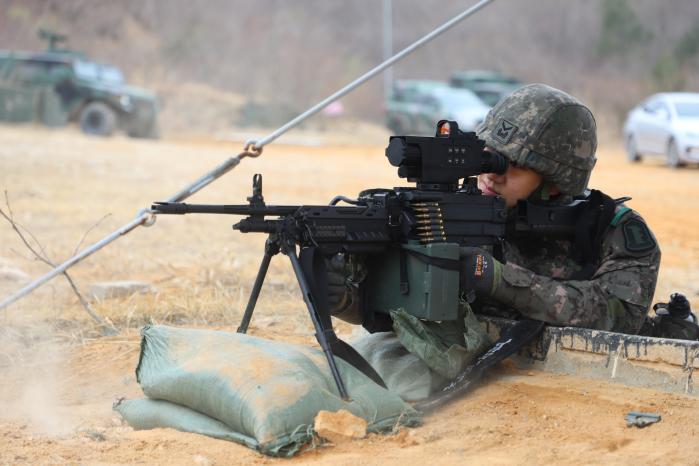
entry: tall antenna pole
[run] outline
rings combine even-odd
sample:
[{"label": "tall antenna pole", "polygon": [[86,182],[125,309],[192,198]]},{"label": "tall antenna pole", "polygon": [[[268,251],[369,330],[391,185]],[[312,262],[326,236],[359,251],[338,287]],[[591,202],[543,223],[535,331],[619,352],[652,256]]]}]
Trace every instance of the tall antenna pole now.
[{"label": "tall antenna pole", "polygon": [[[383,57],[384,61],[388,60],[393,54],[393,29],[392,6],[392,0],[383,0]],[[388,67],[383,74],[384,96],[384,100],[388,99],[390,95],[393,83],[393,67]]]}]

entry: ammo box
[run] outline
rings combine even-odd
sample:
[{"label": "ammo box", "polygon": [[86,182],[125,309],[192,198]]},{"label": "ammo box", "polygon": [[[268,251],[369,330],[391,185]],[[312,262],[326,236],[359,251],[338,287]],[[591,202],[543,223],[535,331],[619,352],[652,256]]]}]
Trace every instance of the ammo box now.
[{"label": "ammo box", "polygon": [[[454,320],[458,317],[460,294],[460,271],[446,269],[426,263],[405,250],[411,250],[430,257],[458,260],[460,248],[458,243],[433,243],[428,245],[404,244],[385,253],[373,256],[368,264],[368,305],[376,312],[387,314],[392,310],[400,308],[419,318],[433,321]],[[401,260],[405,262],[404,271],[405,279],[401,279]]]}]

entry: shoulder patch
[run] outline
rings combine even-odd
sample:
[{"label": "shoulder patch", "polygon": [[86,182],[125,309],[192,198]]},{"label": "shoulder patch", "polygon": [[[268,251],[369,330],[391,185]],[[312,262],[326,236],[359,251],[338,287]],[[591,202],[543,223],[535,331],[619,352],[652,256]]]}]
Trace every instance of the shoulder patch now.
[{"label": "shoulder patch", "polygon": [[617,207],[617,211],[616,214],[612,220],[610,224],[614,227],[617,226],[621,219],[628,213],[632,211],[630,208],[623,206],[619,207]]},{"label": "shoulder patch", "polygon": [[501,118],[497,123],[495,129],[491,134],[496,140],[503,144],[507,144],[515,133],[518,131],[518,127],[509,121],[503,118]]},{"label": "shoulder patch", "polygon": [[653,237],[645,223],[638,219],[634,218],[626,222],[622,226],[625,244],[626,249],[632,252],[644,252],[652,249],[657,245]]}]

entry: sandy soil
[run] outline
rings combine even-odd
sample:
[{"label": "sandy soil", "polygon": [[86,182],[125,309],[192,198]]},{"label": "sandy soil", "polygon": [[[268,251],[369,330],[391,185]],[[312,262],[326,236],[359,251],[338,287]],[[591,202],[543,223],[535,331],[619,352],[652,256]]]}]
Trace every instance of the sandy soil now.
[{"label": "sandy soil", "polygon": [[[233,328],[241,316],[262,250],[264,238],[230,231],[231,218],[213,216],[161,217],[153,228],[140,228],[70,270],[82,292],[93,282],[130,279],[148,281],[158,292],[91,304],[97,313],[116,324],[120,335],[103,337],[61,277],[0,313],[0,464],[219,464],[280,462],[231,443],[168,430],[134,432],[110,411],[114,399],[141,395],[133,375],[138,355],[138,327],[147,322],[214,328]],[[699,399],[537,372],[523,372],[504,364],[467,397],[426,419],[423,427],[384,437],[374,436],[344,445],[319,447],[287,462],[297,464],[420,464],[424,463],[561,464],[699,464]],[[52,131],[29,128],[0,128],[0,188],[5,189],[16,220],[38,239],[54,262],[69,257],[82,239],[88,245],[130,220],[139,209],[169,196],[240,149],[241,143],[206,140],[135,141],[119,138],[104,140],[87,138],[73,131]],[[653,159],[638,165],[627,164],[618,146],[602,146],[592,184],[614,196],[631,195],[630,206],[644,214],[662,246],[663,260],[655,301],[667,299],[671,291],[683,291],[699,309],[699,169],[671,170]],[[325,203],[337,193],[355,195],[361,188],[400,185],[383,157],[383,145],[356,135],[356,145],[339,144],[316,146],[274,144],[258,159],[245,161],[239,168],[189,200],[204,203],[244,203],[253,173],[264,173],[267,203]],[[251,329],[252,334],[289,341],[313,344],[312,331],[289,266],[281,259],[274,260]],[[36,278],[48,268],[34,259],[7,224],[0,221],[0,272],[10,269]],[[623,417],[630,409],[660,412],[663,421],[646,429],[626,428]],[[0,296],[5,297],[28,280],[19,274],[0,274]],[[346,336],[354,330],[342,323],[337,330]]]}]

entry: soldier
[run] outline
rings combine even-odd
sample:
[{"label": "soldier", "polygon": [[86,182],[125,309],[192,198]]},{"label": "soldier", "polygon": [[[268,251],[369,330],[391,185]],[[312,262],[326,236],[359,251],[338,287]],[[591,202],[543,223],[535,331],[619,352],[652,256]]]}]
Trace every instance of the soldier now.
[{"label": "soldier", "polygon": [[[523,315],[555,325],[566,325],[637,334],[650,306],[657,281],[660,253],[656,240],[641,217],[635,212],[599,192],[593,192],[590,204],[595,207],[589,221],[581,219],[575,239],[554,239],[543,237],[506,241],[503,264],[484,251],[475,251],[466,261],[464,279],[479,295],[476,312],[509,313],[514,310]],[[534,202],[568,204],[574,196],[584,195],[596,157],[596,125],[591,111],[569,94],[545,85],[533,84],[520,88],[493,108],[477,132],[489,150],[496,151],[509,159],[510,167],[504,175],[486,174],[479,176],[478,185],[485,195],[499,195],[505,199],[508,207],[514,207],[519,199]]]},{"label": "soldier", "polygon": [[[577,221],[575,234],[570,238],[538,236],[507,238],[503,246],[503,261],[496,260],[490,252],[473,247],[467,251],[461,276],[466,290],[475,290],[477,298],[471,306],[464,305],[464,322],[423,322],[405,313],[393,315],[393,327],[402,345],[425,361],[431,368],[448,379],[488,345],[470,311],[514,318],[524,316],[554,325],[583,327],[634,334],[638,333],[652,300],[657,279],[660,253],[656,240],[641,217],[623,204],[598,191],[587,191],[587,184],[596,161],[595,154],[597,144],[595,120],[589,109],[567,93],[542,84],[532,84],[521,88],[499,102],[476,132],[486,143],[486,149],[500,153],[510,161],[508,171],[501,175],[489,173],[478,176],[478,186],[484,195],[503,196],[513,216],[518,202],[568,205],[576,197],[587,196],[588,206]],[[360,323],[361,282],[364,276],[360,261],[350,255],[348,262],[341,256],[332,259],[329,267],[330,301],[333,315],[354,323]]]}]

